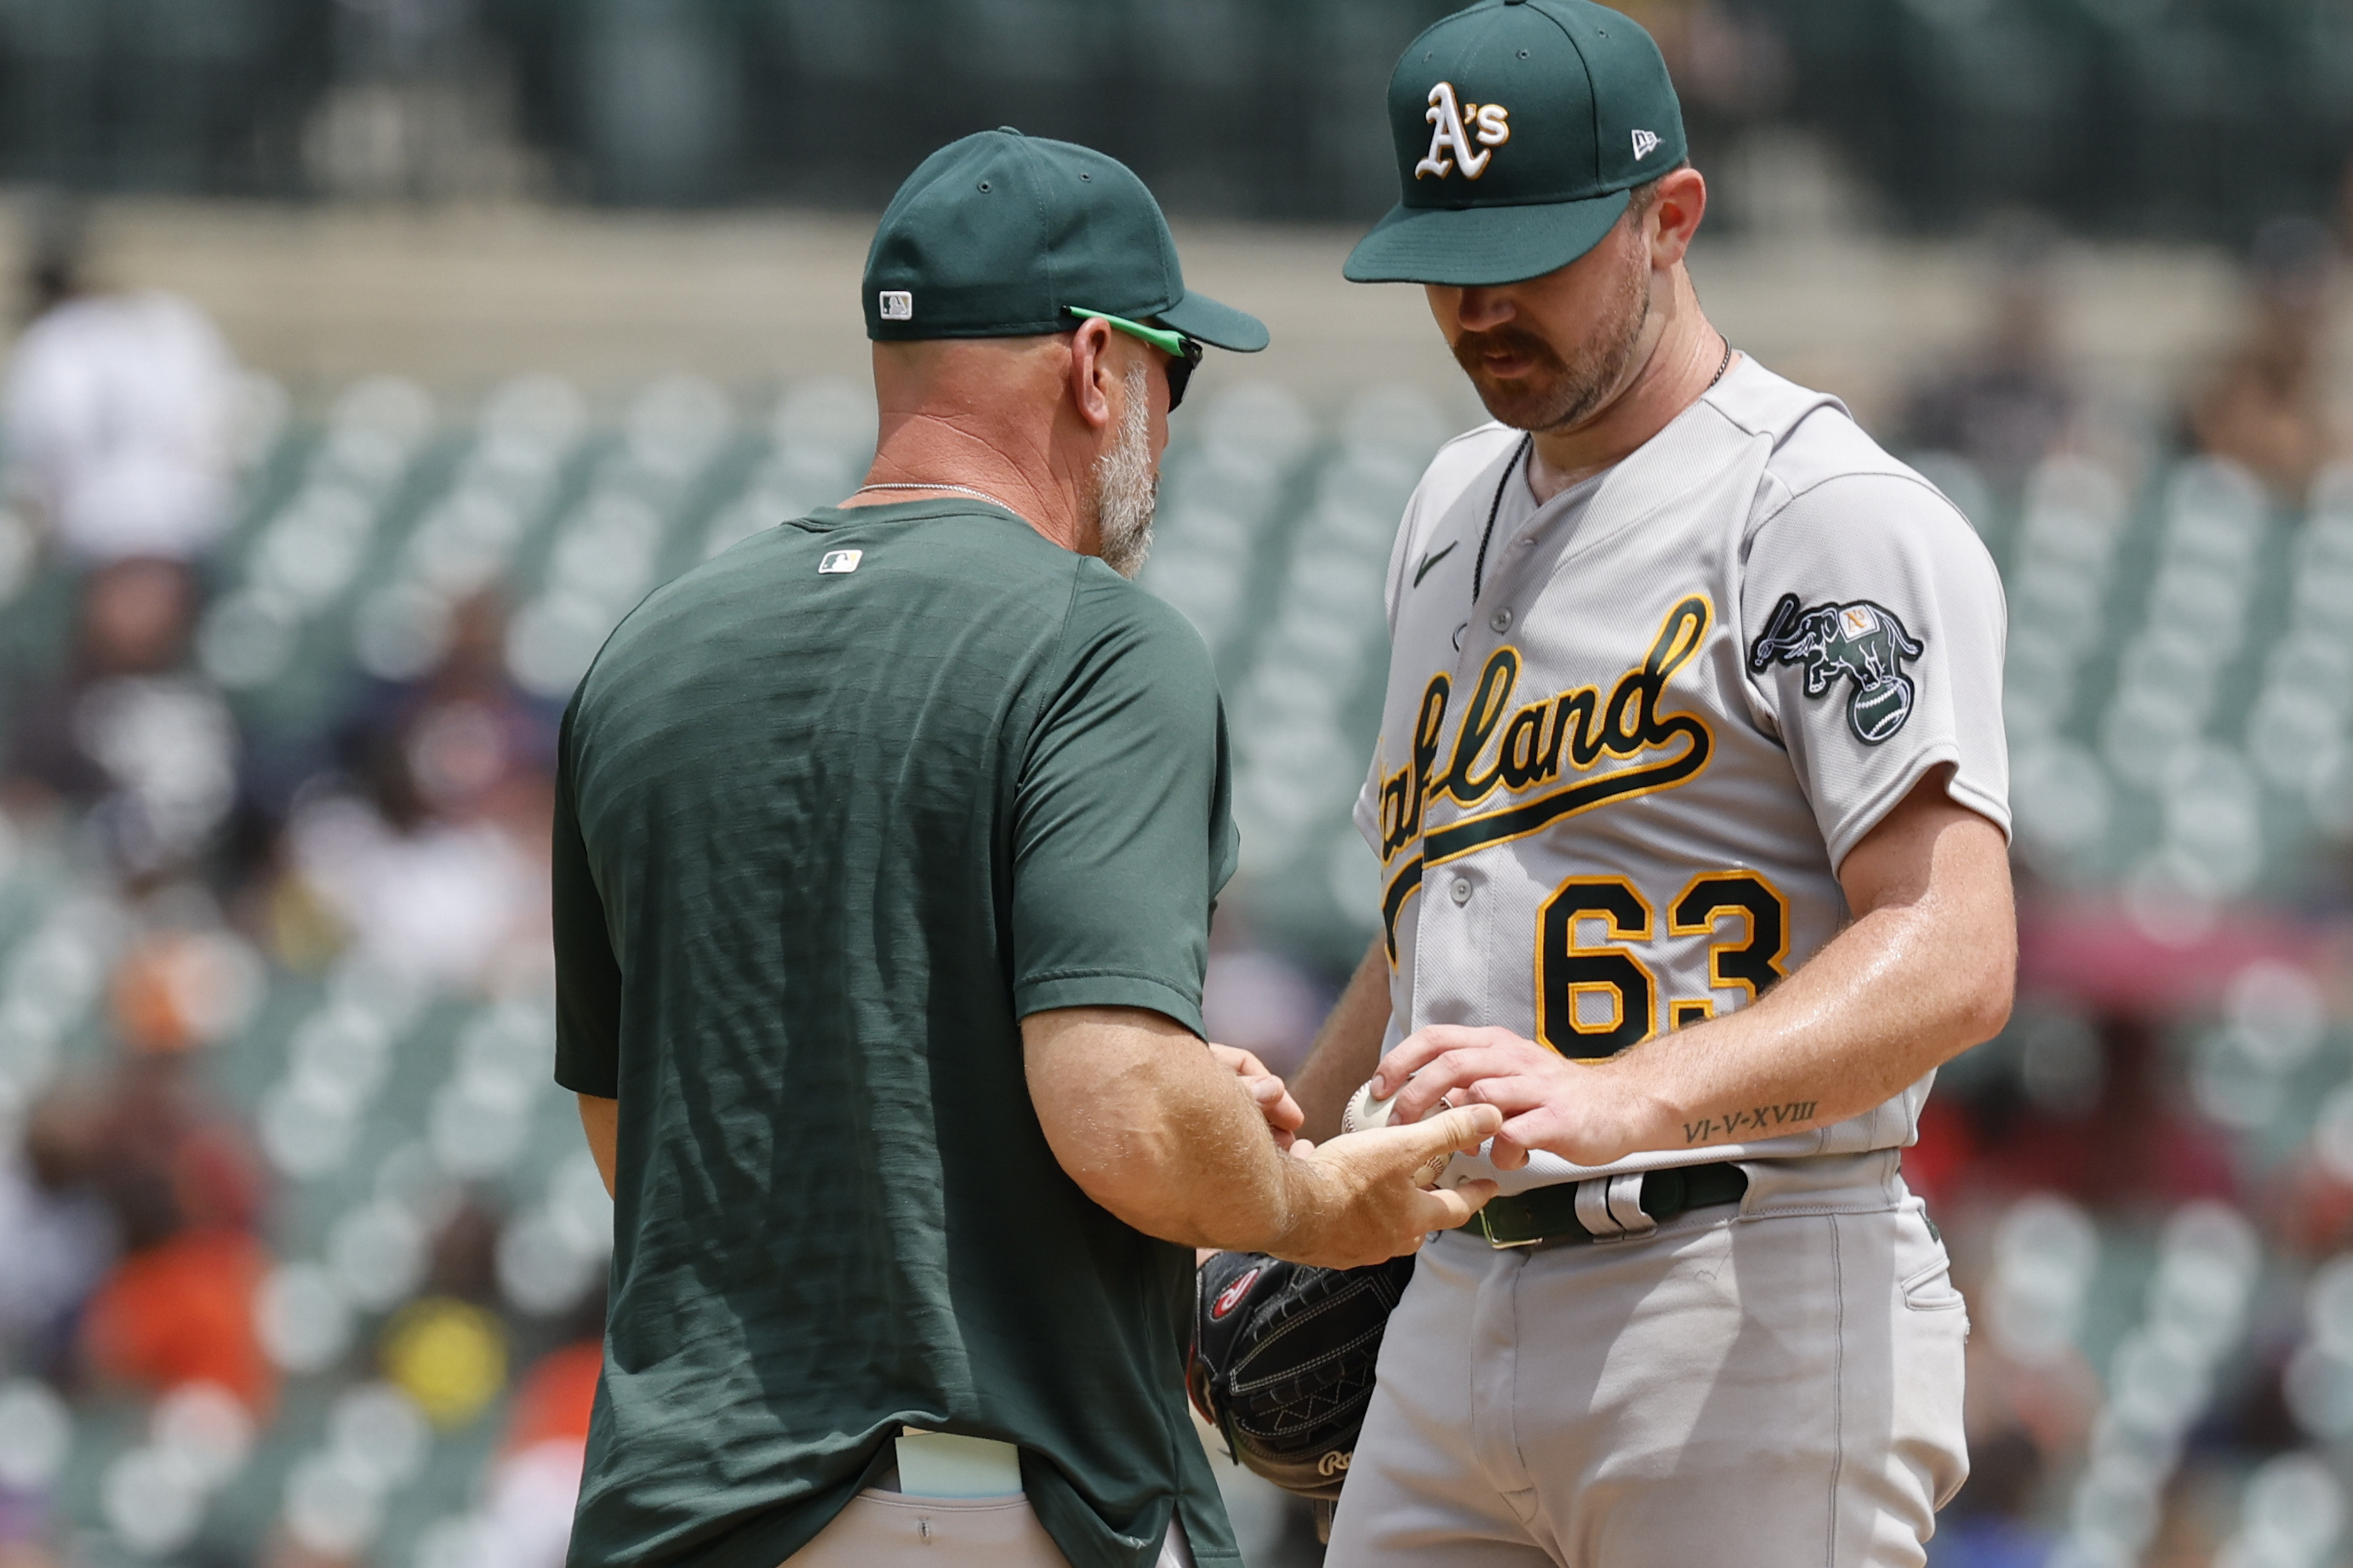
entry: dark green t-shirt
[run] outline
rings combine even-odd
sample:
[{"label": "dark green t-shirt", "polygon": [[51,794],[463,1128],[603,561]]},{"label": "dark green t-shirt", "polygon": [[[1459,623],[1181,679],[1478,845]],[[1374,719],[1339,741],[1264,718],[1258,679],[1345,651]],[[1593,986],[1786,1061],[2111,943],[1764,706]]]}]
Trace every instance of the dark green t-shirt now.
[{"label": "dark green t-shirt", "polygon": [[1018,1443],[1031,1503],[1076,1568],[1144,1568],[1177,1512],[1203,1564],[1240,1561],[1180,1387],[1194,1271],[1190,1251],[1145,1237],[1089,1200],[1054,1161],[1028,1096],[1018,1019],[1044,1009],[1098,1004],[1151,1008],[1198,1032],[1210,905],[1234,861],[1223,717],[1207,650],[1182,617],[1093,560],[1059,549],[1008,512],[975,502],[924,502],[822,512],[756,536],[655,593],[612,635],[566,715],[554,847],[561,1083],[619,1101],[618,1184],[609,1329],[570,1563],[773,1567],[815,1535],[885,1462],[901,1423]]}]

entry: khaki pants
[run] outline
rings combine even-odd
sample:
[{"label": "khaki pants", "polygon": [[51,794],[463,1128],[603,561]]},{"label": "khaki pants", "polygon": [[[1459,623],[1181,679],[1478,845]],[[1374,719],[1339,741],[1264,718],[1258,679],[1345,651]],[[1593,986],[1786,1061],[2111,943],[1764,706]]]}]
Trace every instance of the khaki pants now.
[{"label": "khaki pants", "polygon": [[1428,1247],[1383,1340],[1377,1389],[1342,1496],[1326,1563],[1342,1568],[1919,1568],[1936,1510],[1968,1473],[1961,1418],[1966,1311],[1919,1203],[1904,1189],[1894,1152],[1755,1164],[1743,1205],[1696,1210],[1642,1239],[1527,1251],[1492,1249],[1473,1233],[1451,1232]]},{"label": "khaki pants", "polygon": [[[786,1562],[786,1568],[1069,1568],[1066,1559],[1042,1527],[1024,1495],[977,1499],[918,1498],[871,1489],[860,1492],[822,1532]],[[1195,1568],[1180,1527],[1173,1521],[1156,1568]]]}]

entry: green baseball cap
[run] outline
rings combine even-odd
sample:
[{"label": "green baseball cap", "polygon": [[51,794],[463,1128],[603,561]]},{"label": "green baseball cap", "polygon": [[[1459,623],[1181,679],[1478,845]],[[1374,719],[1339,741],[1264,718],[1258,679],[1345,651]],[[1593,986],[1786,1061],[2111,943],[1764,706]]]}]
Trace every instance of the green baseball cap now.
[{"label": "green baseball cap", "polygon": [[1430,26],[1406,50],[1390,79],[1388,108],[1399,171],[1402,199],[1356,246],[1343,268],[1348,279],[1470,286],[1513,282],[1545,275],[1583,256],[1614,226],[1628,205],[1628,191],[1674,167],[1688,154],[1680,105],[1662,56],[1647,31],[1623,14],[1587,0],[1483,0]]},{"label": "green baseball cap", "polygon": [[903,184],[884,213],[871,244],[861,284],[868,336],[877,342],[1022,336],[1069,331],[1079,323],[1073,310],[1152,322],[1218,347],[1252,353],[1267,346],[1269,331],[1258,319],[1186,289],[1171,232],[1156,202],[1140,180],[1120,162],[1082,145],[1024,135],[1009,127],[966,136],[930,155]]}]

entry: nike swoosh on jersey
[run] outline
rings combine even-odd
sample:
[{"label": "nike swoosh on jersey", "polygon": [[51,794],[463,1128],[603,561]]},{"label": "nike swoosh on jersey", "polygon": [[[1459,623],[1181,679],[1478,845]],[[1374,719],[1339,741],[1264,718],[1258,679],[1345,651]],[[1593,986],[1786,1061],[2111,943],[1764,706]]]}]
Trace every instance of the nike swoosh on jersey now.
[{"label": "nike swoosh on jersey", "polygon": [[1412,585],[1416,588],[1434,567],[1456,548],[1460,541],[1451,542],[1442,549],[1424,557],[1415,573]]}]

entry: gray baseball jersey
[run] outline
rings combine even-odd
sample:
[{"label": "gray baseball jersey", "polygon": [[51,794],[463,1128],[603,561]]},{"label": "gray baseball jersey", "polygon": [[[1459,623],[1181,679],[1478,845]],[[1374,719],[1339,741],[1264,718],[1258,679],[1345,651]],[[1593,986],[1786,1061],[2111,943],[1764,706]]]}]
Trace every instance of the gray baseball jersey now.
[{"label": "gray baseball jersey", "polygon": [[[1457,438],[1437,455],[1407,507],[1386,584],[1392,654],[1381,736],[1356,818],[1382,862],[1382,920],[1392,963],[1390,1045],[1427,1024],[1502,1026],[1578,1058],[1597,1058],[1747,1004],[1830,942],[1849,913],[1835,870],[1846,854],[1926,773],[1949,765],[1949,795],[2008,831],[2007,764],[2000,696],[2006,613],[1997,572],[1968,523],[1931,485],[1873,444],[1834,398],[1797,386],[1744,358],[1699,401],[1616,468],[1538,508],[1525,482],[1522,434],[1491,423]],[[1704,1107],[1684,1147],[1588,1169],[1540,1152],[1518,1173],[1457,1158],[1451,1175],[1499,1174],[1506,1192],[1604,1173],[1714,1160],[1857,1152],[1910,1143],[1933,1073],[1877,1109],[1822,1129],[1780,1130],[1812,1118],[1811,1104]]]}]

